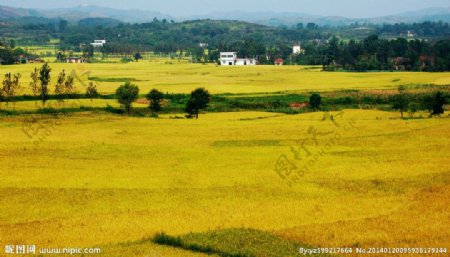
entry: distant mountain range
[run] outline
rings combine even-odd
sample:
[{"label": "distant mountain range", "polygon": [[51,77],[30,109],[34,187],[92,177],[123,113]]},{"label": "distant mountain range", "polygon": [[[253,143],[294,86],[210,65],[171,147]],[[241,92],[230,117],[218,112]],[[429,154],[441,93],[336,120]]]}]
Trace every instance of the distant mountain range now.
[{"label": "distant mountain range", "polygon": [[446,8],[430,8],[417,11],[401,13],[400,14],[373,18],[350,18],[334,16],[324,16],[312,15],[304,13],[290,13],[286,12],[282,13],[272,12],[244,12],[240,11],[226,12],[219,12],[188,17],[174,17],[170,15],[159,12],[133,9],[124,10],[88,5],[81,5],[70,8],[63,8],[47,10],[37,9],[16,8],[5,6],[0,6],[0,20],[5,21],[30,16],[50,18],[62,18],[74,22],[88,18],[104,18],[113,19],[124,22],[135,23],[149,22],[155,18],[179,21],[202,19],[237,20],[273,26],[291,26],[300,23],[305,23],[313,22],[320,25],[333,26],[337,26],[348,25],[354,23],[371,23],[375,24],[390,23],[408,23],[428,21],[437,21],[450,22],[450,7]]}]

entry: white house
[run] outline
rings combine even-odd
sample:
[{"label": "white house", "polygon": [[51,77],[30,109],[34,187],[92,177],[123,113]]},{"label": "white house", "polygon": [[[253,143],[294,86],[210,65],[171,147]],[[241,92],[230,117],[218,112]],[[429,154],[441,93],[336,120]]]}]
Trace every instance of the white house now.
[{"label": "white house", "polygon": [[294,45],[293,48],[293,54],[301,54],[302,50],[300,45]]},{"label": "white house", "polygon": [[257,60],[254,58],[238,58],[236,52],[221,52],[220,55],[220,64],[223,66],[246,66],[257,65]]},{"label": "white house", "polygon": [[105,43],[106,45],[106,40],[94,40],[94,43],[90,43],[92,46],[97,47],[103,47],[104,45]]},{"label": "white house", "polygon": [[81,57],[70,57],[66,59],[66,62],[69,63],[83,63],[86,61]]}]

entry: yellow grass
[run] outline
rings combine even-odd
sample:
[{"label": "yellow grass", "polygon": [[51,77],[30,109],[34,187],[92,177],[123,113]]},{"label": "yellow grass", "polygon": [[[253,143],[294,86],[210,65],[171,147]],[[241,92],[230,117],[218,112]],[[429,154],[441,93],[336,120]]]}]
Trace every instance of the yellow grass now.
[{"label": "yellow grass", "polygon": [[[59,246],[102,247],[106,256],[173,256],[202,256],[149,243],[143,248],[120,244],[152,236],[161,231],[175,235],[224,228],[248,227],[262,230],[315,246],[409,247],[449,247],[450,237],[449,183],[450,167],[450,120],[446,118],[408,120],[392,119],[399,114],[377,111],[346,110],[342,122],[349,122],[353,117],[355,128],[336,127],[330,120],[322,121],[323,112],[291,116],[254,112],[205,114],[198,120],[174,120],[165,115],[160,119],[136,118],[108,115],[78,114],[57,120],[44,116],[34,116],[41,129],[30,139],[21,130],[27,117],[2,117],[0,124],[0,244],[35,244],[39,247]],[[297,140],[310,137],[307,130],[312,126],[320,133],[332,133],[318,136],[318,145],[311,139],[304,145],[314,153],[318,152],[338,133],[343,137],[313,163],[301,178],[290,187],[274,170],[278,159],[283,153],[300,169],[306,162],[294,160],[289,146],[298,146]],[[231,70],[207,66],[182,67],[179,77],[199,69],[212,71],[208,78],[213,81],[221,74],[232,74]],[[324,73],[317,76],[341,76],[357,81],[360,74]],[[447,74],[422,74],[421,80],[436,79]],[[397,76],[406,80],[415,75],[406,73],[382,75]],[[309,76],[307,72],[297,71],[298,67],[285,69]],[[268,68],[256,67],[239,74]],[[190,81],[202,75],[186,75]],[[247,86],[238,83],[238,89],[245,91]],[[113,76],[131,76],[115,71]],[[167,72],[174,66],[160,67]],[[365,80],[376,80],[367,73]],[[261,83],[252,88],[263,88]],[[132,66],[144,67],[143,63]],[[236,82],[240,79],[226,79]]]},{"label": "yellow grass", "polygon": [[[222,93],[258,93],[289,91],[295,92],[312,91],[326,91],[344,89],[392,89],[400,85],[423,84],[450,84],[450,73],[384,72],[362,73],[340,72],[333,73],[329,72],[320,72],[320,69],[311,69],[311,67],[297,66],[286,66],[278,67],[270,66],[238,67],[223,67],[212,64],[207,65],[182,63],[175,60],[159,59],[155,61],[142,60],[137,63],[73,64],[65,64],[51,63],[52,70],[52,85],[54,85],[58,73],[64,68],[69,75],[74,70],[83,82],[77,81],[76,85],[78,92],[84,92],[88,82],[87,75],[103,79],[120,78],[134,78],[134,83],[138,85],[143,93],[153,88],[157,88],[165,92],[178,93],[188,93],[198,87],[207,87],[213,94]],[[2,66],[1,75],[7,72],[22,73],[22,86],[26,88],[29,83],[29,75],[34,68],[41,66],[38,64],[29,64],[25,65]],[[113,93],[122,82],[100,82],[98,88],[101,93]],[[30,93],[26,89],[23,93]]]}]

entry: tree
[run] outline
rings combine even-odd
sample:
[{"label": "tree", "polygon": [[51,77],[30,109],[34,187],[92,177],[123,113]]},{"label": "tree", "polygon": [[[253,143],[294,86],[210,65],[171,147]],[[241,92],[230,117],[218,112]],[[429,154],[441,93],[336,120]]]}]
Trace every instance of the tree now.
[{"label": "tree", "polygon": [[444,112],[443,106],[448,103],[442,92],[437,92],[436,94],[430,97],[426,97],[423,101],[423,105],[426,109],[430,111],[430,116],[443,114]]},{"label": "tree", "polygon": [[189,100],[186,105],[185,111],[188,113],[187,117],[190,118],[196,117],[194,118],[198,119],[198,114],[201,109],[205,109],[208,105],[210,101],[210,95],[208,91],[206,89],[202,88],[198,88],[192,92]]},{"label": "tree", "polygon": [[60,19],[59,24],[59,30],[60,32],[64,32],[66,29],[68,25],[68,21],[63,19]]},{"label": "tree", "polygon": [[9,45],[10,48],[13,49],[17,46],[16,45],[15,40],[11,39]]},{"label": "tree", "polygon": [[318,28],[318,27],[319,26],[314,23],[307,23],[307,26],[306,26],[308,30],[314,30]]},{"label": "tree", "polygon": [[150,101],[149,106],[150,109],[154,112],[159,112],[161,109],[161,101],[163,100],[164,94],[156,89],[152,89],[147,95],[146,98]]},{"label": "tree", "polygon": [[0,87],[0,109],[1,111],[1,106],[4,100],[4,93],[2,89]]},{"label": "tree", "polygon": [[64,101],[62,97],[62,94],[63,96],[65,90],[64,88],[64,84],[66,76],[65,72],[63,69],[58,76],[57,82],[55,86],[55,90],[54,92],[58,97],[58,103],[60,103]]},{"label": "tree", "polygon": [[86,96],[91,99],[91,100],[99,95],[99,93],[98,93],[96,85],[92,82],[89,82],[89,84],[86,89]]},{"label": "tree", "polygon": [[401,116],[402,120],[404,118],[404,114],[403,113],[408,110],[409,104],[409,99],[407,95],[402,92],[399,94],[394,96],[393,99],[393,109],[396,110],[400,111]]},{"label": "tree", "polygon": [[20,77],[21,77],[20,73],[12,75],[11,77],[11,73],[6,73],[3,82],[3,86],[2,90],[3,94],[6,98],[7,105],[8,107],[8,103],[12,100],[14,105],[13,109],[15,110],[15,102],[14,98],[20,86]]},{"label": "tree", "polygon": [[[37,98],[37,97],[39,94],[39,72],[37,68],[36,68],[33,70],[35,71],[30,74],[31,80],[29,86],[32,92],[33,96]],[[37,101],[35,101],[35,106],[37,106]]]},{"label": "tree", "polygon": [[139,59],[142,59],[142,57],[140,53],[138,52],[139,53],[135,53],[134,56],[135,61],[138,62]]},{"label": "tree", "polygon": [[83,57],[84,57],[89,60],[93,57],[94,57],[94,46],[90,45],[92,44],[88,44],[83,47]]},{"label": "tree", "polygon": [[314,110],[318,110],[320,109],[321,101],[321,96],[319,94],[315,93],[310,96],[310,107]]},{"label": "tree", "polygon": [[132,103],[138,99],[139,93],[139,87],[133,84],[130,84],[130,82],[126,82],[125,84],[120,86],[116,91],[116,95],[118,99],[118,102],[124,106],[128,114],[130,114],[131,113]]},{"label": "tree", "polygon": [[70,75],[68,75],[64,83],[64,94],[66,95],[66,99],[69,99],[69,95],[73,94],[75,91],[74,81],[74,77]]},{"label": "tree", "polygon": [[48,96],[48,83],[49,85],[51,79],[50,75],[51,69],[47,62],[40,68],[39,73],[39,77],[40,83],[39,94],[40,92],[43,108],[45,105],[46,100],[47,102]]}]

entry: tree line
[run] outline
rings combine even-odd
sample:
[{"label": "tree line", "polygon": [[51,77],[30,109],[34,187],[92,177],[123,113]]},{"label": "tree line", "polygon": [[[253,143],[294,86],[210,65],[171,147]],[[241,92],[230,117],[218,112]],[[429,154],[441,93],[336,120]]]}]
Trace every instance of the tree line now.
[{"label": "tree line", "polygon": [[[31,81],[28,86],[33,98],[35,99],[35,104],[37,107],[37,98],[41,101],[43,109],[51,93],[50,87],[51,79],[51,73],[52,69],[46,62],[42,67],[34,69],[30,74]],[[21,73],[16,74],[6,73],[2,82],[2,86],[0,89],[0,103],[6,102],[7,107],[11,101],[15,111],[15,99],[24,88],[20,85]],[[70,98],[70,96],[76,93],[74,76],[66,74],[64,69],[59,73],[54,86],[53,95],[55,95],[60,105]],[[87,87],[85,93],[87,97],[92,98],[98,96],[96,85],[91,82]]]},{"label": "tree line", "polygon": [[332,71],[341,69],[354,71],[387,70],[429,71],[450,71],[450,39],[445,39],[434,42],[426,40],[408,40],[401,38],[390,40],[386,39],[382,39],[375,35],[368,37],[361,41],[352,40],[348,41],[340,40],[334,36],[328,43],[314,47],[306,46],[305,53],[297,57],[295,61],[300,64],[322,64],[325,70]]},{"label": "tree line", "polygon": [[[186,117],[190,119],[194,118],[198,119],[200,111],[208,107],[209,103],[211,99],[211,96],[207,90],[203,88],[198,88],[191,92],[190,97],[185,107]],[[116,95],[119,103],[124,106],[127,113],[130,114],[132,110],[132,104],[138,99],[139,95],[139,87],[136,85],[128,82],[116,89]],[[146,98],[149,102],[149,108],[152,112],[152,117],[158,117],[158,113],[163,109],[162,105],[164,98],[164,93],[156,89],[152,89],[146,96]]]}]

